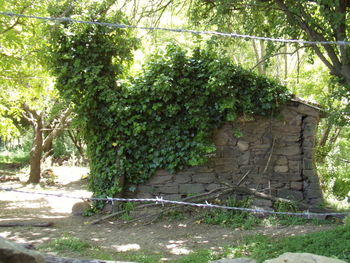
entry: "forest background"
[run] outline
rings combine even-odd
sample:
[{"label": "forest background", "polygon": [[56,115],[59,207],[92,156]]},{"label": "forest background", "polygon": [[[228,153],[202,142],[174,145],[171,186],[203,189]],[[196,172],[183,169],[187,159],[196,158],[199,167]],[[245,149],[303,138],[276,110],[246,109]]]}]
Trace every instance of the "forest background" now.
[{"label": "forest background", "polygon": [[[211,43],[211,47],[219,52],[223,52],[235,63],[246,69],[274,79],[285,85],[296,96],[318,104],[327,112],[327,117],[322,119],[318,132],[316,163],[323,189],[327,196],[341,200],[348,197],[350,189],[350,111],[348,106],[350,89],[350,46],[276,42],[241,38],[223,37],[207,34],[178,33],[159,30],[139,30],[133,29],[118,38],[119,44],[133,47],[122,52],[123,76],[133,76],[142,70],[141,65],[150,60],[155,52],[166,49],[168,43],[174,43],[188,50]],[[26,160],[31,166],[28,182],[38,183],[40,179],[41,163],[44,158],[51,155],[55,158],[86,158],[84,135],[73,106],[63,99],[58,90],[56,75],[52,69],[54,38],[54,33],[58,26],[55,22],[1,14],[0,19],[0,109],[1,161]],[[96,20],[100,18],[119,19],[115,22],[140,26],[229,32],[275,38],[302,39],[313,41],[349,41],[349,1],[339,0],[297,1],[266,0],[208,1],[199,0],[187,1],[174,0],[134,1],[94,1],[90,0],[78,1],[63,1],[12,0],[0,2],[0,11],[28,15],[51,17],[91,18]],[[110,28],[102,33],[112,35],[115,30]],[[99,47],[88,51],[99,55]],[[71,30],[67,34],[76,32]],[[83,27],[78,24],[76,28]]]}]

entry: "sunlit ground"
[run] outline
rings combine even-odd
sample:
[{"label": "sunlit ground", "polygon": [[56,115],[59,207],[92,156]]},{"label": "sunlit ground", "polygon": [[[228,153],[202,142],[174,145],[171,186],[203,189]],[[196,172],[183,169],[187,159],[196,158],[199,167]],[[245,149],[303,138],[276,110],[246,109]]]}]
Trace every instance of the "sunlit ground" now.
[{"label": "sunlit ground", "polygon": [[[86,190],[87,181],[83,179],[88,173],[88,168],[60,166],[52,168],[57,176],[56,184],[52,186],[28,185],[22,184],[28,179],[25,170],[21,176],[21,182],[5,182],[0,184],[2,188],[11,187],[24,191],[45,193],[61,195],[61,197],[28,194],[0,191],[0,222],[24,222],[29,221],[34,222],[51,221],[55,223],[53,227],[45,228],[22,227],[14,228],[0,228],[0,236],[22,243],[44,244],[55,239],[63,237],[68,234],[106,250],[121,253],[136,253],[147,250],[166,255],[162,261],[188,254],[201,248],[209,248],[215,251],[222,251],[227,244],[233,244],[245,236],[259,233],[274,236],[290,236],[310,232],[319,231],[321,227],[315,226],[301,226],[279,227],[266,225],[253,230],[232,229],[219,226],[201,224],[192,218],[180,220],[163,219],[150,224],[143,222],[120,224],[120,220],[113,218],[96,225],[85,224],[92,218],[71,215],[71,207],[82,200],[63,197],[67,195],[73,197],[90,197],[91,193]],[[94,219],[101,217],[101,215],[96,215]],[[72,257],[77,255],[67,255]]]},{"label": "sunlit ground", "polygon": [[[27,180],[27,176],[25,173],[19,174],[21,182],[10,182],[1,184],[1,188],[13,188],[17,190],[28,192],[32,192],[33,194],[20,193],[16,192],[4,191],[0,192],[0,201],[11,201],[7,205],[6,209],[16,209],[20,208],[24,209],[46,209],[48,213],[65,213],[69,214],[74,203],[81,201],[81,199],[65,198],[65,196],[74,197],[80,197],[84,198],[91,197],[91,192],[76,186],[89,171],[88,168],[82,167],[68,167],[62,166],[60,167],[53,167],[54,174],[56,175],[55,184],[51,186],[43,185],[31,185],[33,184],[26,185],[23,183]],[[43,194],[62,195],[59,197],[51,196],[47,196]],[[50,216],[38,215],[41,218],[50,218]],[[57,218],[57,214],[53,217]],[[34,194],[39,193],[41,194]]]}]

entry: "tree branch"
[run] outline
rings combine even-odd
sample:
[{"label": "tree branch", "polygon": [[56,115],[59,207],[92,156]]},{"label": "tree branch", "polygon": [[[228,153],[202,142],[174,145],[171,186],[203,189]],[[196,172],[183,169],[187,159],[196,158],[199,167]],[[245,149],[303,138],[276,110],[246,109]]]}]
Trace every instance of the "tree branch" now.
[{"label": "tree branch", "polygon": [[303,48],[307,48],[309,46],[302,46],[298,47],[295,51],[291,52],[281,52],[270,55],[266,57],[265,57],[261,60],[255,65],[250,69],[251,71],[255,69],[256,67],[261,66],[259,65],[265,62],[265,61],[273,57],[281,55],[293,55],[299,50]]},{"label": "tree branch", "polygon": [[[274,0],[275,2],[287,16],[288,20],[292,23],[297,23],[300,27],[309,37],[313,41],[326,41],[325,37],[321,34],[317,32],[307,23],[307,19],[311,19],[309,15],[305,13],[302,7],[299,8],[301,13],[301,17],[294,15],[289,9],[283,0]],[[323,62],[330,70],[333,75],[342,76],[341,71],[341,64],[337,55],[335,51],[332,46],[328,45],[323,45],[329,57],[333,64],[330,63],[322,53],[317,45],[313,45],[312,47]]]},{"label": "tree branch", "polygon": [[48,134],[44,140],[43,144],[43,148],[47,148],[46,147],[50,142],[52,142],[53,138],[57,136],[58,134],[62,132],[62,131],[69,122],[68,118],[72,112],[72,110],[71,108],[67,108],[56,121],[57,124],[53,127],[52,131]]}]

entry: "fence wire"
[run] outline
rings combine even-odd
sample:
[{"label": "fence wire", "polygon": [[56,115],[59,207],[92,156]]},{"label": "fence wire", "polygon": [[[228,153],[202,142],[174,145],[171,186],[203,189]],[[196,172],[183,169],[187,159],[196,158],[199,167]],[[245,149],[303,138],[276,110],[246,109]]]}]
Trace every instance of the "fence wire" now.
[{"label": "fence wire", "polygon": [[343,216],[350,215],[350,212],[338,212],[320,213],[308,212],[310,211],[302,212],[282,212],[251,208],[235,207],[220,205],[211,204],[207,202],[203,203],[194,203],[181,201],[169,200],[163,199],[163,197],[150,198],[112,198],[80,197],[62,194],[47,193],[41,192],[36,192],[20,190],[12,188],[1,188],[0,186],[0,191],[4,191],[20,193],[25,194],[35,195],[39,195],[51,197],[66,198],[84,200],[94,201],[117,202],[126,202],[149,203],[153,203],[161,205],[169,204],[187,206],[205,208],[214,209],[212,208],[218,209],[229,210],[244,211],[257,214],[287,215],[296,216],[301,216],[309,218],[332,216]]},{"label": "fence wire", "polygon": [[78,20],[70,18],[64,17],[48,17],[29,15],[20,14],[11,12],[0,12],[0,15],[12,17],[19,17],[32,19],[36,19],[48,21],[66,22],[73,23],[87,24],[94,25],[98,25],[116,28],[128,28],[144,30],[150,30],[167,31],[179,33],[201,34],[214,35],[225,37],[238,38],[249,39],[270,41],[274,42],[291,43],[303,44],[318,45],[339,45],[343,46],[346,45],[350,45],[350,42],[344,41],[311,41],[295,39],[290,39],[276,38],[256,36],[243,34],[233,33],[229,33],[213,31],[201,31],[185,29],[179,29],[159,27],[151,27],[130,25],[117,23],[109,23],[105,22],[93,21]]}]

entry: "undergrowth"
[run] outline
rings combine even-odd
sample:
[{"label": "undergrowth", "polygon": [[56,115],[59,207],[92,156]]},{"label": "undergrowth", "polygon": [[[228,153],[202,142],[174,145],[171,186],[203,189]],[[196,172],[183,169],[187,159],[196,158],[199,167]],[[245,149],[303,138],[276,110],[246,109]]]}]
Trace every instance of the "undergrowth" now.
[{"label": "undergrowth", "polygon": [[[267,227],[281,225],[301,225],[310,223],[316,225],[327,224],[331,224],[332,221],[321,219],[309,219],[304,217],[285,215],[275,215],[265,216],[252,214],[251,212],[246,211],[234,210],[212,209],[202,215],[199,221],[208,224],[222,225],[227,227],[245,229],[243,230],[251,229],[257,226],[265,226]],[[242,200],[238,200],[231,198],[226,201],[225,205],[231,207],[250,208],[253,200],[254,199],[248,198]],[[274,206],[274,210],[278,212],[302,212],[297,209],[297,205],[292,203],[276,202]]]},{"label": "undergrowth", "polygon": [[299,236],[295,236],[277,239],[261,235],[258,235],[249,237],[239,245],[235,247],[228,248],[226,256],[233,256],[237,257],[244,256],[249,256],[256,259],[261,262],[267,259],[277,257],[286,252],[299,252],[297,253],[306,252],[329,257],[338,258],[343,260],[350,261],[350,225],[337,226],[335,229]]},{"label": "undergrowth", "polygon": [[350,263],[350,224],[345,224],[330,230],[298,236],[294,236],[281,238],[274,238],[259,234],[259,235],[250,236],[241,241],[236,245],[230,245],[226,247],[222,253],[214,253],[211,249],[199,250],[194,252],[175,261],[176,263],[198,262],[207,262],[210,260],[221,258],[227,258],[248,257],[256,259],[259,263],[269,259],[275,258],[282,254],[287,252],[304,253],[311,253],[332,258],[337,258]]}]

